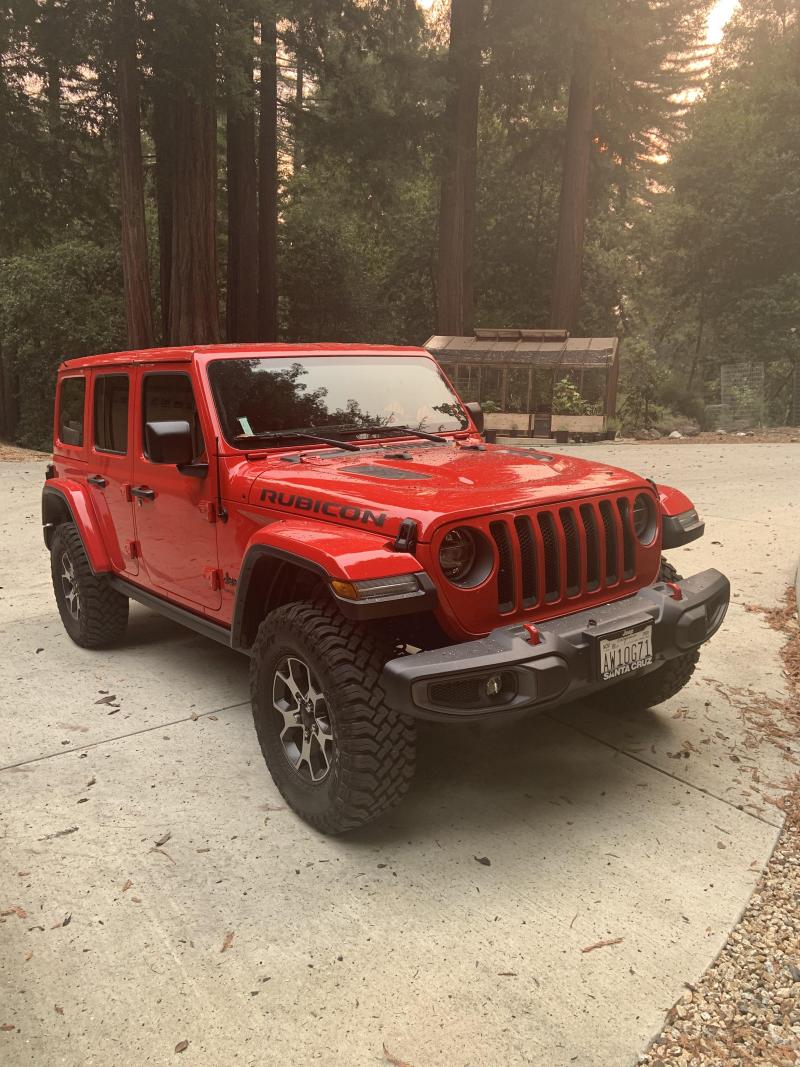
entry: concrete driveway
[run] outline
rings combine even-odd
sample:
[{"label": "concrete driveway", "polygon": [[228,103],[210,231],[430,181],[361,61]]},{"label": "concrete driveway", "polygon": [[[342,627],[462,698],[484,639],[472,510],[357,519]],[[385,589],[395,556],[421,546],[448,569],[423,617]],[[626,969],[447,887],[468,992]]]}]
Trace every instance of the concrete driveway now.
[{"label": "concrete driveway", "polygon": [[[0,1027],[0,1062],[7,1065],[173,1063],[178,1043],[190,1042],[178,1061],[192,1064],[369,1065],[389,1062],[382,1049],[413,1067],[537,1064],[607,1066],[632,1064],[684,987],[710,964],[746,902],[780,830],[779,811],[763,797],[776,796],[791,770],[784,749],[762,738],[755,719],[784,698],[777,633],[744,604],[776,606],[788,586],[799,551],[798,446],[603,446],[579,450],[680,486],[691,494],[708,523],[706,538],[669,556],[684,574],[715,564],[731,576],[735,599],[724,630],[708,647],[691,687],[660,709],[637,716],[580,705],[503,727],[423,728],[416,785],[408,802],[380,824],[342,839],[323,839],[286,810],[260,758],[247,701],[247,660],[135,607],[126,647],[106,654],[81,651],[67,640],[55,610],[39,527],[40,466],[0,464]],[[598,940],[621,941],[586,953]]]}]

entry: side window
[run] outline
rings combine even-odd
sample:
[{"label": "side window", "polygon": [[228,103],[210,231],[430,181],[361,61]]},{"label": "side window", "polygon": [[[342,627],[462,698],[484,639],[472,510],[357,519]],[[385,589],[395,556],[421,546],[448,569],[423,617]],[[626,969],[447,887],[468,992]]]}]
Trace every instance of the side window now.
[{"label": "side window", "polygon": [[94,445],[97,450],[124,455],[128,449],[128,427],[129,379],[127,374],[114,374],[96,377],[94,387],[93,423],[94,427]]},{"label": "side window", "polygon": [[[145,376],[142,385],[142,426],[149,422],[182,420],[188,422],[192,430],[194,446],[194,461],[200,461],[206,453],[191,381],[188,375],[180,373],[153,373]],[[145,438],[143,434],[145,456],[147,455]]]},{"label": "side window", "polygon": [[72,377],[62,379],[59,394],[58,439],[64,444],[81,447],[83,443],[86,382],[84,377]]}]

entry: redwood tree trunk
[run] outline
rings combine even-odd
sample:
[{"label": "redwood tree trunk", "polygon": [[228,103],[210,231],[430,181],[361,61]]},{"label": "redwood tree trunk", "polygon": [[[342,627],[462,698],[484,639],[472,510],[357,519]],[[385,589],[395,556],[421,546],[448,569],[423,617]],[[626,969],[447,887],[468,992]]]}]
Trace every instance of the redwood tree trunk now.
[{"label": "redwood tree trunk", "polygon": [[131,348],[148,348],[154,346],[154,335],[145,216],[141,143],[137,43],[138,37],[135,0],[114,0],[119,128],[119,151],[123,280],[128,341]]},{"label": "redwood tree trunk", "polygon": [[176,344],[217,343],[220,339],[217,288],[216,232],[216,134],[215,83],[215,26],[210,11],[181,4],[188,27],[187,38],[192,42],[191,63],[185,63],[175,83],[174,100],[174,150],[175,164],[172,206],[172,229],[169,307],[169,343]]},{"label": "redwood tree trunk", "polygon": [[253,69],[253,26],[251,21],[236,15],[235,4],[229,6],[229,32],[226,53],[226,101],[228,216],[227,305],[227,341],[255,341],[258,333],[258,274],[257,189]]},{"label": "redwood tree trunk", "polygon": [[449,65],[451,88],[445,116],[444,152],[439,221],[439,249],[437,294],[438,312],[438,333],[445,335],[465,335],[473,330],[473,256],[479,102],[481,74],[481,33],[483,22],[483,0],[452,0],[450,23]]},{"label": "redwood tree trunk", "polygon": [[152,124],[151,129],[155,151],[155,187],[158,223],[159,267],[159,283],[161,322],[161,335],[164,344],[168,344],[172,249],[173,210],[175,175],[175,139],[174,106],[168,78],[169,66],[169,50],[163,25],[163,14],[154,4],[155,27],[153,56],[152,103]]},{"label": "redwood tree trunk", "polygon": [[260,340],[277,341],[278,323],[277,272],[278,171],[278,149],[277,134],[278,110],[277,65],[276,57],[277,43],[275,16],[261,18],[260,108],[259,141],[258,244],[259,282],[258,305],[259,313],[258,330]]},{"label": "redwood tree trunk", "polygon": [[563,164],[558,235],[550,321],[551,328],[574,332],[577,327],[580,308],[583,257],[593,125],[595,84],[591,40],[584,34],[575,45],[573,71],[570,85],[566,139]]}]

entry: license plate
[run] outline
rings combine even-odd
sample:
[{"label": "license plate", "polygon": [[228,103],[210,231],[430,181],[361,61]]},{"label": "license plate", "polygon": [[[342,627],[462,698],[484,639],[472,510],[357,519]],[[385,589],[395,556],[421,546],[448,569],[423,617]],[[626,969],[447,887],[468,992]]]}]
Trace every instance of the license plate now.
[{"label": "license plate", "polygon": [[598,656],[598,672],[600,680],[607,681],[619,678],[651,665],[653,661],[652,624],[641,627],[632,627],[599,639]]}]

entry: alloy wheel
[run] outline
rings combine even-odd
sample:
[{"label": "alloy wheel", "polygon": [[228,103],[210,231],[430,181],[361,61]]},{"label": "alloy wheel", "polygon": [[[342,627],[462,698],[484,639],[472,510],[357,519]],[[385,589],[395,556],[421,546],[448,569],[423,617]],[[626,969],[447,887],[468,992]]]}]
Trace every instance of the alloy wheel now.
[{"label": "alloy wheel", "polygon": [[325,696],[309,666],[298,656],[285,656],[276,666],[273,681],[273,707],[277,717],[284,754],[296,773],[305,780],[314,784],[320,783],[328,776],[333,763],[335,747],[331,722]]},{"label": "alloy wheel", "polygon": [[81,605],[74,566],[67,552],[63,552],[61,560],[61,581],[63,593],[68,610],[72,618],[77,621],[80,617]]}]

